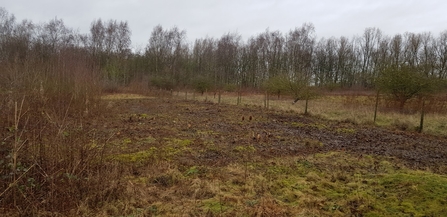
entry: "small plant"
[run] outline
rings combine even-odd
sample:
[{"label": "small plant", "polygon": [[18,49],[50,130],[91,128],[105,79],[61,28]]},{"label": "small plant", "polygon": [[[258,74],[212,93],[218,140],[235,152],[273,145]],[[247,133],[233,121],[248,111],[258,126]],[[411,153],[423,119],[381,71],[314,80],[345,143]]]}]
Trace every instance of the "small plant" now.
[{"label": "small plant", "polygon": [[199,170],[197,166],[194,166],[190,168],[185,172],[186,177],[187,176],[193,176],[199,173]]},{"label": "small plant", "polygon": [[392,127],[393,127],[399,130],[405,131],[409,129],[410,128],[410,124],[409,123],[404,121],[397,120],[392,123]]},{"label": "small plant", "polygon": [[212,82],[210,80],[200,77],[202,78],[197,78],[193,83],[194,89],[199,92],[200,92],[202,96],[203,94],[212,88]]}]

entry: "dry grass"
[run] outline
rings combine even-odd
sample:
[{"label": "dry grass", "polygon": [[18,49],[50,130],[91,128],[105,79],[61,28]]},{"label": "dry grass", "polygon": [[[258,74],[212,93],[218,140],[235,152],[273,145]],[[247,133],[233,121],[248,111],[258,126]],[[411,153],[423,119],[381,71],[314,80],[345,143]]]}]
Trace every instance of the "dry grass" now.
[{"label": "dry grass", "polygon": [[109,94],[103,95],[102,94],[101,99],[106,100],[121,100],[130,99],[128,100],[137,99],[146,99],[155,98],[153,97],[146,96],[139,94],[133,94],[122,93],[118,94]]},{"label": "dry grass", "polygon": [[[324,95],[316,99],[309,101],[308,108],[309,113],[315,116],[330,120],[341,121],[347,121],[362,124],[374,124],[374,111],[375,95],[354,95]],[[390,110],[385,100],[381,98],[375,124],[379,126],[401,130],[406,130],[415,131],[419,127],[420,121],[420,112],[414,112],[406,114]],[[438,113],[429,113],[425,115],[424,126],[424,133],[443,136],[447,136],[447,115]],[[303,113],[305,109],[305,101],[301,100],[294,104],[292,98],[286,96],[279,99],[275,96],[270,96],[269,105],[269,109],[285,111],[291,111],[299,113]],[[259,94],[242,94],[242,105],[256,106],[264,108],[265,95]],[[188,98],[200,101],[209,101],[214,103],[218,103],[218,97],[211,93],[206,93],[202,95],[189,93]],[[221,96],[221,103],[237,105],[237,95],[234,93],[226,93]],[[184,93],[179,95],[184,97]]]},{"label": "dry grass", "polygon": [[[116,200],[102,203],[96,211],[86,206],[80,206],[75,214],[102,216],[344,216],[348,215],[359,216],[394,216],[407,213],[417,216],[429,213],[436,216],[446,211],[444,207],[447,177],[426,172],[409,170],[395,162],[370,156],[356,157],[340,151],[303,157],[289,157],[259,161],[251,160],[246,163],[235,163],[222,167],[198,166],[182,169],[165,160],[145,167],[144,172],[138,175],[125,172],[119,182],[125,189]],[[437,189],[437,193],[432,193],[430,189]]]},{"label": "dry grass", "polygon": [[[378,216],[400,214],[404,212],[422,215],[427,210],[434,216],[444,212],[447,177],[424,171],[411,171],[392,161],[371,156],[360,158],[341,152],[265,160],[250,157],[250,148],[236,146],[234,152],[241,155],[242,160],[223,167],[198,165],[185,168],[172,161],[170,156],[182,151],[187,152],[191,140],[172,138],[164,141],[165,145],[158,149],[150,149],[133,153],[123,148],[109,152],[108,148],[113,146],[116,134],[113,130],[107,135],[99,135],[95,130],[85,126],[89,115],[84,114],[85,107],[80,108],[71,114],[59,116],[50,112],[51,104],[45,104],[49,107],[37,107],[41,113],[29,112],[31,107],[24,107],[23,111],[16,109],[19,119],[15,118],[14,109],[9,110],[7,130],[1,152],[7,160],[0,164],[0,174],[12,174],[1,178],[2,194],[0,211],[11,216],[167,216],[339,216],[368,214]],[[309,103],[310,114],[333,120],[348,120],[360,123],[371,123],[373,112],[370,96],[358,96],[349,98],[342,96],[324,96]],[[411,129],[418,125],[419,114],[409,115],[381,111],[376,124],[381,126]],[[427,114],[425,132],[445,136],[446,117],[435,114]],[[304,112],[304,101],[292,106],[292,99],[271,99],[270,109],[298,112]],[[242,105],[264,107],[264,95],[242,95]],[[129,99],[147,99],[148,96],[132,94],[103,95],[108,102]],[[237,94],[223,94],[221,103],[237,105]],[[195,100],[217,102],[217,94],[194,95]],[[100,113],[104,108],[88,104],[90,111]],[[439,189],[439,194],[431,194],[429,189]],[[28,105],[39,106],[35,101],[27,101]],[[431,203],[423,202],[428,196],[432,196]],[[37,115],[38,119],[30,119],[27,115]],[[188,100],[193,99],[193,94],[188,93]],[[218,145],[203,148],[218,149]],[[29,130],[43,127],[44,131]],[[179,97],[184,98],[186,93],[179,93]],[[16,98],[15,101],[20,109],[20,101]],[[154,138],[148,138],[147,143],[153,142]],[[162,97],[173,97],[163,93]],[[11,160],[16,153],[16,161]],[[398,198],[404,193],[406,198]],[[14,169],[9,165],[15,162]]]}]

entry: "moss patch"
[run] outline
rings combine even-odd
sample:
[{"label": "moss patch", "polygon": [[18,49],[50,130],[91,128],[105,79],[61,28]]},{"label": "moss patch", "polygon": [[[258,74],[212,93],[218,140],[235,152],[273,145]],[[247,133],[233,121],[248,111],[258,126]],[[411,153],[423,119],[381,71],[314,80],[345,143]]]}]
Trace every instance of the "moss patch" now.
[{"label": "moss patch", "polygon": [[115,155],[110,157],[109,158],[113,160],[116,160],[122,163],[143,163],[149,160],[153,159],[156,153],[157,149],[156,147],[152,147],[146,150],[132,153]]}]

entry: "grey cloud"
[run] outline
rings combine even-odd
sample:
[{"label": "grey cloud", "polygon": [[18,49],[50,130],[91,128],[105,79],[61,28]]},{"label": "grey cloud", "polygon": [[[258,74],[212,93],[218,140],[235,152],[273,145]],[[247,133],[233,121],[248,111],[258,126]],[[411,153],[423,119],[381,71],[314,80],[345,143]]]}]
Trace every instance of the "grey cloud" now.
[{"label": "grey cloud", "polygon": [[315,24],[318,37],[333,37],[361,35],[366,27],[377,27],[388,35],[407,32],[431,32],[436,34],[447,29],[447,16],[444,11],[447,6],[447,2],[434,0],[416,1],[390,0],[321,0],[317,1],[289,0],[186,0],[87,0],[74,1],[62,0],[1,0],[0,5],[19,19],[29,19],[36,23],[46,22],[56,17],[64,20],[65,24],[84,33],[88,32],[91,22],[99,18],[106,20],[112,19],[128,21],[132,31],[133,44],[144,46],[147,42],[153,27],[159,24],[166,28],[176,26],[187,31],[188,41],[208,36],[218,38],[228,32],[237,32],[242,35],[244,39],[262,32],[267,28],[273,31],[278,30],[284,33],[306,22]]}]

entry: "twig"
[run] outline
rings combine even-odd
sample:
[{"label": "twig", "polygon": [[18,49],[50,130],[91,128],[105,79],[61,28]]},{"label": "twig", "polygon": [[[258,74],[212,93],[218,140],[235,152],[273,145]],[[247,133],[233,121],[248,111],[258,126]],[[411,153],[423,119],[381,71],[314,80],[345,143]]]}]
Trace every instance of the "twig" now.
[{"label": "twig", "polygon": [[14,182],[9,185],[7,189],[6,189],[0,194],[0,198],[11,188],[15,186],[18,181],[36,165],[37,164],[33,164],[29,169],[28,167],[28,170],[19,176]]}]

